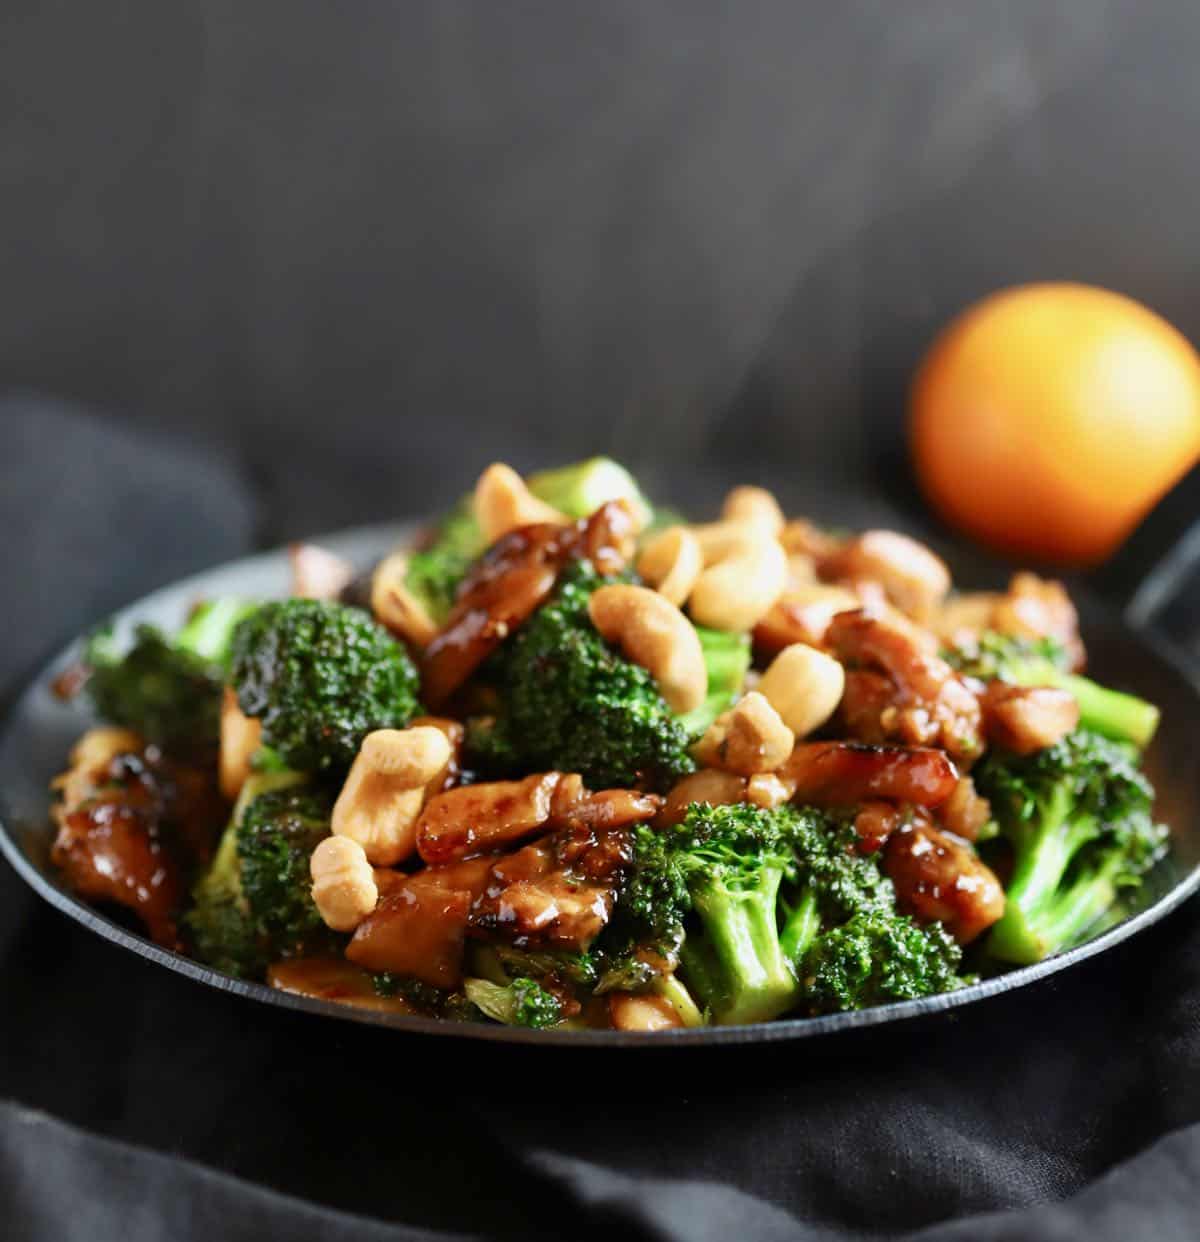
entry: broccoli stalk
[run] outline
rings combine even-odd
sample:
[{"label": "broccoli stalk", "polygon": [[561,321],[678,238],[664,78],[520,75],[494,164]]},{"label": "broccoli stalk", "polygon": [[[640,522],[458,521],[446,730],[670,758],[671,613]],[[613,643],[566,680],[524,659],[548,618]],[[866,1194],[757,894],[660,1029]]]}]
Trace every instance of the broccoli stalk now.
[{"label": "broccoli stalk", "polygon": [[643,528],[652,521],[652,509],[632,475],[622,466],[608,457],[595,457],[576,464],[532,474],[526,482],[529,489],[535,496],[570,518],[586,518],[602,505],[613,500],[628,501]]},{"label": "broccoli stalk", "polygon": [[187,622],[176,635],[174,644],[177,649],[189,652],[210,663],[227,669],[230,661],[233,634],[240,621],[257,609],[259,603],[230,597],[219,597],[201,603],[192,612]]},{"label": "broccoli stalk", "polygon": [[1051,640],[1032,641],[988,631],[981,636],[976,646],[948,652],[949,661],[961,671],[984,680],[999,679],[1023,686],[1050,686],[1071,692],[1079,705],[1081,727],[1117,741],[1128,741],[1142,749],[1152,740],[1161,714],[1156,706],[1135,696],[1108,688],[1063,668],[1063,650]]},{"label": "broccoli stalk", "polygon": [[1121,887],[1135,886],[1160,854],[1165,831],[1151,820],[1152,790],[1124,747],[1098,735],[1079,730],[1053,746],[1026,758],[991,756],[978,768],[977,785],[991,801],[1001,832],[1015,852],[1004,917],[991,929],[987,950],[1001,960],[1023,964],[1034,963],[1070,945],[1111,907]]},{"label": "broccoli stalk", "polygon": [[680,717],[680,722],[690,737],[700,738],[718,716],[730,708],[739,696],[751,661],[750,635],[715,630],[700,626],[694,626],[700,641],[708,676],[708,687],[705,701],[698,707]]},{"label": "broccoli stalk", "polygon": [[707,863],[699,861],[690,883],[691,901],[702,930],[700,937],[689,935],[680,949],[683,972],[723,1025],[769,1021],[790,1009],[797,999],[798,983],[791,964],[781,945],[777,919],[779,889],[791,861],[786,851],[747,849],[731,841],[709,850]]}]

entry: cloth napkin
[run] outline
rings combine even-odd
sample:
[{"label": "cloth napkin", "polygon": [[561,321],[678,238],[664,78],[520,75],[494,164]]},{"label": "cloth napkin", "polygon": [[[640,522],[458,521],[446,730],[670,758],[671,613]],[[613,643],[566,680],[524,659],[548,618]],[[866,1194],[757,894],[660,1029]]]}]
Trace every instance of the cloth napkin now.
[{"label": "cloth napkin", "polygon": [[[1131,942],[1038,985],[929,1020],[791,1044],[667,1051],[482,1047],[452,1038],[420,1038],[261,1007],[177,977],[95,937],[41,903],[0,863],[0,1101],[0,1236],[21,1240],[402,1239],[623,1237],[702,1240],[904,1238],[923,1241],[1195,1239],[1200,1211],[1200,904],[1193,902]],[[247,551],[270,516],[233,464],[132,434],[55,403],[28,398],[0,403],[7,452],[0,460],[0,568],[7,595],[0,693],[11,691],[37,658],[119,603],[185,573]],[[842,520],[878,519],[879,498],[842,501]],[[386,514],[386,496],[363,496],[364,518]]]}]

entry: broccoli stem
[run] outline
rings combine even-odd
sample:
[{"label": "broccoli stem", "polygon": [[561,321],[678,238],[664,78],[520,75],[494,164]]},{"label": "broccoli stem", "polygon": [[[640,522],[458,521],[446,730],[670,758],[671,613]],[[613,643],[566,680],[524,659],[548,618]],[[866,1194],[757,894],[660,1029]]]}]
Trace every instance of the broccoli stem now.
[{"label": "broccoli stem", "polygon": [[787,914],[780,936],[780,942],[783,953],[797,971],[803,957],[819,932],[821,920],[815,889],[807,888],[798,904]]},{"label": "broccoli stem", "polygon": [[992,929],[987,948],[994,957],[1020,964],[1035,963],[1064,946],[1076,930],[1084,911],[1074,887],[1064,894],[1058,892],[1070,863],[1081,847],[1096,836],[1099,826],[1094,816],[1073,814],[1073,793],[1068,781],[1059,783],[1044,805],[1039,823],[1018,846],[1014,871],[1006,892],[1005,913]]},{"label": "broccoli stem", "polygon": [[1024,686],[1051,686],[1068,691],[1075,697],[1080,709],[1080,725],[1114,740],[1131,742],[1140,748],[1147,746],[1156,731],[1160,716],[1159,709],[1151,703],[1132,695],[1105,687],[1085,677],[1062,670],[1048,660],[1034,659],[1026,661],[1015,661],[1005,671],[1005,679]]},{"label": "broccoli stem", "polygon": [[694,980],[703,999],[708,1000],[719,1024],[736,1024],[769,1021],[793,1006],[798,990],[798,982],[781,947],[776,918],[776,906],[783,868],[766,866],[751,889],[734,892],[718,881],[697,884],[691,897],[703,926],[704,939],[711,950],[711,962],[700,964],[706,975],[715,965],[715,979]]},{"label": "broccoli stem", "polygon": [[667,1001],[679,1016],[685,1027],[693,1028],[705,1025],[704,1015],[686,987],[675,975],[659,976],[654,990]]},{"label": "broccoli stem", "polygon": [[191,653],[210,663],[228,666],[233,631],[241,620],[257,608],[258,604],[234,598],[223,597],[205,602],[198,606],[176,636],[174,642],[177,648]]}]

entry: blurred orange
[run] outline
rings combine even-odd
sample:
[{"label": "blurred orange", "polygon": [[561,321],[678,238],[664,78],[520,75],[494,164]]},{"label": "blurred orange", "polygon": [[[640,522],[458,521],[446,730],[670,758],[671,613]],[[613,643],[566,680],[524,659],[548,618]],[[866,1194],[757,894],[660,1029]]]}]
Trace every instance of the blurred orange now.
[{"label": "blurred orange", "polygon": [[986,544],[1010,554],[1063,563],[1088,564],[1103,559],[1200,456],[1200,358],[1181,333],[1143,305],[1116,293],[1080,284],[1046,283],[1018,287],[991,295],[957,317],[934,342],[918,370],[911,393],[910,438],[917,476],[927,497],[946,520]]}]

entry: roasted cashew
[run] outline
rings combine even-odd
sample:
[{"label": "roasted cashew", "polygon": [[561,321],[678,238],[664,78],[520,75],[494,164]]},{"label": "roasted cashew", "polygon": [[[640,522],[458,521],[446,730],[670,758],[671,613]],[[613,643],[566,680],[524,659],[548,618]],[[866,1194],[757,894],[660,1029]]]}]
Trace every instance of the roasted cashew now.
[{"label": "roasted cashew", "polygon": [[375,909],[379,894],[374,873],[361,844],[346,837],[332,836],[319,842],[310,858],[311,892],[314,903],[327,926],[338,932],[351,932]]},{"label": "roasted cashew", "polygon": [[673,526],[656,535],[645,545],[637,561],[637,570],[640,576],[673,605],[680,607],[686,602],[704,566],[699,541],[685,526]]},{"label": "roasted cashew", "polygon": [[700,706],[707,693],[707,670],[699,639],[694,628],[680,610],[661,595],[645,587],[620,584],[598,588],[589,598],[588,609],[593,624],[605,639],[618,645],[629,659],[645,668],[656,681],[664,698],[673,711],[683,713]]},{"label": "roasted cashew", "polygon": [[784,527],[786,519],[774,495],[766,489],[753,486],[739,486],[728,492],[722,507],[722,518],[752,526],[771,538],[778,538]]},{"label": "roasted cashew", "polygon": [[845,683],[845,673],[842,665],[832,657],[804,643],[795,643],[779,653],[761,677],[758,689],[798,738],[803,738],[828,720],[840,703]]},{"label": "roasted cashew", "polygon": [[563,525],[568,523],[567,517],[535,496],[529,491],[520,475],[503,463],[494,463],[483,472],[476,483],[473,500],[474,512],[488,544],[493,543],[511,530],[524,526],[544,523]]},{"label": "roasted cashew", "polygon": [[689,611],[698,623],[712,628],[733,631],[749,631],[767,614],[784,590],[787,579],[786,557],[779,543],[758,531],[733,523],[731,532],[719,532],[710,537],[705,552],[706,567],[697,581],[689,600]]},{"label": "roasted cashew", "polygon": [[743,697],[734,707],[717,718],[692,752],[700,763],[745,776],[774,771],[789,757],[795,743],[795,735],[761,692],[753,691]]},{"label": "roasted cashew", "polygon": [[428,725],[401,730],[381,729],[366,735],[332,812],[332,833],[359,842],[372,865],[391,866],[413,854],[416,843],[416,823],[430,787],[440,782],[454,751],[443,730]]},{"label": "roasted cashew", "polygon": [[425,648],[437,634],[438,628],[424,606],[405,585],[409,558],[403,553],[397,552],[385,557],[375,569],[372,579],[370,601],[372,611],[376,619],[398,637],[418,648]]},{"label": "roasted cashew", "polygon": [[251,759],[261,745],[262,725],[260,720],[247,717],[240,709],[235,691],[227,686],[223,692],[220,714],[218,772],[218,785],[222,796],[230,801],[236,800],[251,769]]},{"label": "roasted cashew", "polygon": [[681,823],[686,815],[689,807],[697,803],[706,803],[713,806],[739,803],[746,800],[747,780],[735,774],[714,769],[706,768],[684,777],[670,790],[654,822],[659,828]]}]

